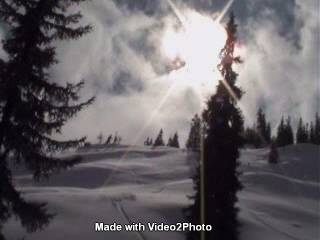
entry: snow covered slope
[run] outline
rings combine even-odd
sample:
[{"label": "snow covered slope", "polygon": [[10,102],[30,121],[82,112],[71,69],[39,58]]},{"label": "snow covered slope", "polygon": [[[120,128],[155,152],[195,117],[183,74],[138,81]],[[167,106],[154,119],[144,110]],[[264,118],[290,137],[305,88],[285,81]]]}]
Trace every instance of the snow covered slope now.
[{"label": "snow covered slope", "polygon": [[[127,146],[111,147],[96,147],[79,150],[77,154],[82,155],[84,159],[82,163],[70,170],[53,176],[49,181],[34,184],[29,173],[22,170],[15,171],[15,182],[28,199],[48,202],[49,210],[57,214],[48,227],[43,231],[30,234],[25,233],[18,223],[13,219],[6,224],[4,231],[9,240],[23,237],[34,240],[91,239],[131,239],[143,240],[148,239],[184,239],[184,233],[178,232],[94,232],[94,222],[127,224],[132,223],[163,222],[167,224],[173,224],[183,221],[182,209],[191,203],[187,196],[192,194],[192,185],[190,163],[192,156],[181,150],[169,148],[131,147]],[[320,188],[319,179],[319,147],[311,145],[298,145],[280,149],[280,164],[271,166],[266,161],[268,149],[254,150],[243,150],[241,158],[243,174],[241,178],[245,186],[244,190],[239,194],[240,219],[242,223],[241,238],[245,240],[256,239],[262,240],[267,239],[283,240],[290,239],[312,240],[319,239],[319,232],[318,228],[320,223],[319,210]]]}]

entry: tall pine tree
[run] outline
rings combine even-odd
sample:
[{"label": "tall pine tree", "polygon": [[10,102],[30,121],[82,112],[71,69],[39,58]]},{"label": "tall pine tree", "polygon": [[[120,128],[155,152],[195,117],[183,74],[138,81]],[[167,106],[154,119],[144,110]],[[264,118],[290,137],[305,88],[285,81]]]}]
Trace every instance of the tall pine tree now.
[{"label": "tall pine tree", "polygon": [[281,147],[293,144],[294,142],[294,136],[291,124],[291,119],[289,115],[286,120],[285,122],[283,116],[279,125],[278,127],[276,143],[278,147]]},{"label": "tall pine tree", "polygon": [[188,138],[186,144],[186,148],[193,151],[198,152],[200,152],[200,148],[201,132],[201,121],[200,117],[196,114],[193,118],[191,124]]},{"label": "tall pine tree", "polygon": [[172,139],[172,143],[171,146],[175,148],[180,148],[179,139],[178,133],[176,132],[173,137]]},{"label": "tall pine tree", "polygon": [[320,117],[318,113],[316,113],[315,118],[314,133],[314,144],[320,145]]},{"label": "tall pine tree", "polygon": [[276,143],[278,147],[281,147],[286,145],[285,134],[285,126],[284,119],[282,116],[281,121],[277,129],[277,132]]},{"label": "tall pine tree", "polygon": [[[243,118],[240,110],[237,106],[237,102],[243,94],[241,90],[236,84],[238,74],[233,71],[232,67],[234,63],[241,63],[240,57],[234,57],[234,48],[237,37],[237,26],[232,13],[226,27],[227,35],[227,40],[225,46],[221,52],[221,62],[218,67],[224,80],[219,81],[216,92],[207,102],[207,106],[203,113],[204,129],[203,170],[203,175],[199,178],[199,174],[194,180],[196,193],[194,203],[186,212],[189,222],[196,224],[209,224],[214,227],[214,231],[208,232],[204,232],[206,239],[218,239],[233,240],[238,239],[238,232],[237,209],[235,205],[237,201],[237,191],[241,189],[241,184],[238,178],[239,173],[237,171],[239,153],[239,149],[243,144],[242,131],[243,133]],[[200,239],[200,232],[190,232],[187,239]]]},{"label": "tall pine tree", "polygon": [[286,143],[284,144],[289,145],[295,144],[294,143],[294,137],[293,130],[291,124],[291,118],[289,115],[286,121],[285,129]]},{"label": "tall pine tree", "polygon": [[154,142],[153,146],[155,147],[160,146],[164,146],[165,144],[164,145],[163,134],[163,130],[161,129],[157,137]]},{"label": "tall pine tree", "polygon": [[5,60],[0,59],[0,183],[0,222],[3,222],[13,214],[20,219],[22,224],[29,231],[34,231],[47,224],[51,215],[46,212],[44,204],[35,203],[24,200],[18,191],[13,187],[11,172],[8,166],[8,161],[14,161],[20,164],[24,164],[32,172],[35,179],[48,176],[55,171],[69,167],[79,161],[75,159],[63,160],[55,157],[55,153],[71,147],[76,147],[85,142],[85,138],[76,139],[67,141],[60,141],[50,138],[52,134],[59,133],[66,121],[92,102],[93,99],[80,103],[78,93],[84,83],[73,84],[69,83],[65,86],[59,85],[50,79],[49,68],[57,62],[54,44],[57,40],[77,39],[92,30],[89,25],[78,26],[82,16],[80,12],[74,13],[66,12],[72,5],[76,5],[85,0],[0,0],[0,20],[7,24],[8,30],[7,38],[3,42],[3,49],[9,57]]},{"label": "tall pine tree", "polygon": [[299,120],[299,121],[296,133],[296,142],[299,143],[306,143],[310,140],[309,139],[308,124],[303,124],[305,123],[303,121],[301,117]]}]

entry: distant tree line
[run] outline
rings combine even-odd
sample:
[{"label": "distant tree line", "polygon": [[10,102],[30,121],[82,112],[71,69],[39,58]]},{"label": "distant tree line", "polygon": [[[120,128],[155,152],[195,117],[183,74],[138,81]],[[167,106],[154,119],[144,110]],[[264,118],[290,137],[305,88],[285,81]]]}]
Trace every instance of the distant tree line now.
[{"label": "distant tree line", "polygon": [[120,145],[122,141],[122,137],[120,136],[116,133],[115,133],[114,137],[112,134],[108,135],[108,136],[104,144],[107,145]]},{"label": "distant tree line", "polygon": [[157,147],[158,146],[165,146],[165,145],[169,147],[180,148],[179,137],[177,132],[172,136],[169,137],[167,144],[165,144],[165,142],[163,138],[163,129],[160,129],[160,130],[154,142],[153,139],[149,137],[144,141],[144,145],[149,146]]},{"label": "distant tree line", "polygon": [[320,145],[320,120],[318,112],[315,116],[315,120],[309,123],[305,123],[300,117],[297,129],[295,135],[291,122],[291,118],[289,115],[287,118],[281,117],[281,120],[277,128],[276,136],[272,139],[271,130],[271,124],[266,119],[264,111],[260,108],[258,109],[256,122],[253,125],[253,127],[247,127],[244,131],[243,135],[245,140],[245,144],[253,146],[257,148],[266,146],[271,144],[272,141],[274,141],[277,147],[281,147],[289,145],[296,143],[310,143]]},{"label": "distant tree line", "polygon": [[315,144],[320,145],[320,118],[318,113],[316,113],[315,117],[314,122],[312,121],[309,123],[304,123],[303,119],[301,118],[300,118],[296,134],[296,142],[299,143],[311,143]]},{"label": "distant tree line", "polygon": [[[97,136],[97,144],[100,145],[120,145],[122,141],[122,137],[117,134],[119,133],[115,133],[113,137],[113,134],[107,135],[109,136],[105,138],[102,132]],[[89,147],[92,146],[92,143],[87,141],[84,145],[85,147]]]}]

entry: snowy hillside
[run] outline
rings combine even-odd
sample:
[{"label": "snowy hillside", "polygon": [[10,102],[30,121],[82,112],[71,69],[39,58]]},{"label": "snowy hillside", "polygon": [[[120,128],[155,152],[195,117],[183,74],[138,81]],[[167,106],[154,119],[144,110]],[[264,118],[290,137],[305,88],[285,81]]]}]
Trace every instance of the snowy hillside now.
[{"label": "snowy hillside", "polygon": [[[15,182],[28,199],[48,202],[49,211],[58,214],[44,231],[28,235],[13,218],[5,225],[4,232],[8,239],[19,239],[23,237],[34,240],[47,239],[51,240],[78,239],[113,239],[135,239],[139,240],[148,239],[184,239],[184,234],[180,232],[127,232],[123,231],[110,233],[94,231],[94,222],[127,224],[132,223],[163,222],[167,224],[173,224],[183,221],[182,209],[191,202],[186,196],[192,194],[192,183],[189,165],[192,157],[183,151],[169,148],[160,148],[120,146],[116,147],[94,147],[83,149],[76,154],[83,155],[83,162],[69,171],[53,176],[48,182],[32,183],[31,175],[20,169],[15,172]],[[266,161],[268,150],[264,149],[254,150],[243,150],[241,158],[242,181],[246,187],[239,195],[240,219],[242,223],[241,234],[241,239],[278,240],[296,239],[311,240],[319,239],[319,232],[318,228],[320,223],[319,206],[320,193],[319,174],[319,147],[312,145],[298,145],[280,149],[280,164],[271,166]]]}]

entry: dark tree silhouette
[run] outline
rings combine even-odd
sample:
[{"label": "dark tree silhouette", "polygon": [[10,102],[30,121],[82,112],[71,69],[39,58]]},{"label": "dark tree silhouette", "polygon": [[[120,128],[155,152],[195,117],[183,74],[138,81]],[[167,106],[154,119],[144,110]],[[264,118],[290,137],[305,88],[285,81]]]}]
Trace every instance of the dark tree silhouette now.
[{"label": "dark tree silhouette", "polygon": [[10,160],[26,166],[32,172],[36,181],[43,177],[47,177],[53,172],[73,166],[80,159],[61,159],[54,157],[57,152],[73,147],[77,147],[85,142],[85,138],[63,141],[54,140],[50,136],[55,133],[60,133],[62,127],[68,119],[72,117],[83,108],[92,103],[93,99],[80,103],[78,93],[84,83],[73,84],[69,83],[65,86],[60,86],[50,79],[48,68],[57,62],[54,44],[56,40],[77,39],[91,30],[90,25],[82,26],[77,25],[82,17],[81,12],[68,14],[67,10],[72,5],[77,5],[84,0],[29,0],[0,0],[0,18],[8,27],[7,38],[2,42],[4,50],[8,56],[7,60],[0,59],[0,180],[1,184],[0,191],[0,224],[14,214],[28,231],[34,231],[45,226],[53,215],[48,214],[44,204],[28,202],[24,200],[12,184],[11,171],[7,165]]},{"label": "dark tree silhouette", "polygon": [[160,146],[164,146],[165,144],[164,145],[163,134],[163,130],[161,129],[155,141],[154,142],[153,146],[155,147]]},{"label": "dark tree silhouette", "polygon": [[310,124],[310,129],[308,138],[310,143],[315,143],[315,133],[314,124],[312,121]]},{"label": "dark tree silhouette", "polygon": [[249,127],[244,130],[244,140],[245,144],[246,144],[250,146],[254,146],[252,147],[258,148],[262,146],[262,140],[261,135],[257,132],[256,127],[254,124],[253,128],[251,128]]},{"label": "dark tree silhouette", "polygon": [[281,147],[286,145],[285,132],[285,127],[284,118],[282,117],[279,125],[277,129],[277,135],[276,142],[278,147]]},{"label": "dark tree silhouette", "polygon": [[289,115],[286,120],[285,122],[283,116],[277,130],[277,136],[276,143],[278,147],[281,147],[293,144],[294,143],[294,139],[293,132],[291,124],[291,119]]},{"label": "dark tree silhouette", "polygon": [[313,137],[313,143],[319,145],[320,145],[320,117],[318,113],[316,113],[315,120],[315,122],[313,134],[314,134]]},{"label": "dark tree silhouette", "polygon": [[285,131],[286,141],[286,145],[289,145],[294,144],[294,137],[293,130],[291,124],[291,118],[289,115],[286,121]]},{"label": "dark tree silhouette", "polygon": [[113,138],[112,134],[110,134],[107,139],[105,143],[107,145],[111,144]]},{"label": "dark tree silhouette", "polygon": [[257,113],[257,131],[259,135],[261,138],[261,142],[265,144],[269,144],[271,140],[271,127],[269,122],[267,122],[264,111],[263,112],[262,108],[259,108],[258,112]]},{"label": "dark tree silhouette", "polygon": [[[233,240],[238,239],[238,232],[237,209],[235,205],[237,199],[236,192],[241,189],[241,184],[238,178],[237,166],[238,166],[239,149],[243,144],[243,118],[240,110],[237,106],[237,102],[243,94],[240,88],[236,86],[237,74],[233,71],[232,66],[235,63],[241,63],[240,57],[234,57],[234,48],[236,41],[237,26],[232,13],[226,27],[227,35],[227,40],[225,46],[221,52],[221,62],[218,67],[224,80],[219,81],[216,92],[207,102],[207,106],[203,113],[204,129],[203,170],[203,175],[199,179],[199,174],[195,177],[194,182],[196,192],[194,204],[186,211],[188,221],[194,224],[209,224],[214,227],[214,231],[208,232],[204,232],[206,239],[216,239]],[[200,232],[189,232],[188,239],[200,239]]]},{"label": "dark tree silhouette", "polygon": [[201,121],[200,117],[196,114],[193,118],[191,122],[191,124],[188,138],[186,144],[186,148],[195,152],[200,152],[201,131]]},{"label": "dark tree silhouette", "polygon": [[114,146],[115,145],[118,143],[118,136],[116,134],[113,141]]},{"label": "dark tree silhouette", "polygon": [[300,117],[296,133],[296,142],[299,143],[305,143],[309,142],[309,130],[308,132],[309,127],[308,124],[304,124],[302,117],[301,119]]},{"label": "dark tree silhouette", "polygon": [[267,145],[271,142],[271,126],[270,122],[267,121],[266,118],[265,114],[262,108],[258,108],[256,122],[253,126],[254,127],[248,127],[244,130],[243,137],[244,135],[245,144],[256,147],[257,148],[261,147],[265,147]]},{"label": "dark tree silhouette", "polygon": [[172,143],[171,146],[175,148],[180,148],[179,139],[178,133],[176,132],[173,137],[172,139]]}]

